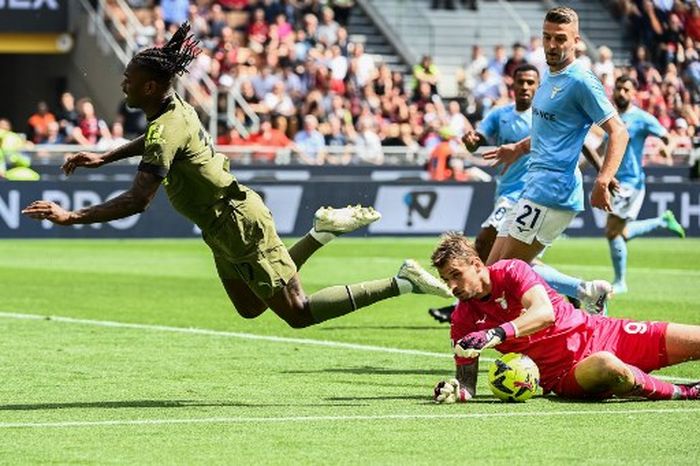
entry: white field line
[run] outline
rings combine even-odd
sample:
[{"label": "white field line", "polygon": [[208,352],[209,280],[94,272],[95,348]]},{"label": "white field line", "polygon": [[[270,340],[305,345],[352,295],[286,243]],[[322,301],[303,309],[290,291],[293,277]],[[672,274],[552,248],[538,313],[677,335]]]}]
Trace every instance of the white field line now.
[{"label": "white field line", "polygon": [[[378,352],[437,358],[453,358],[449,352],[442,353],[359,344],[322,340],[261,335],[239,332],[234,332],[194,328],[175,327],[151,324],[143,324],[73,318],[67,317],[5,312],[0,312],[0,318],[43,321],[113,328],[119,328],[187,334],[201,335],[252,340],[267,341],[277,343],[328,347],[362,351]],[[682,383],[696,382],[700,377],[693,379],[663,376],[654,376],[663,380],[672,380]],[[493,358],[484,357],[480,360],[487,363],[493,362]]]},{"label": "white field line", "polygon": [[324,416],[255,417],[223,417],[180,419],[154,419],[79,421],[45,422],[0,422],[0,429],[37,428],[69,428],[92,427],[138,426],[182,425],[195,424],[236,424],[259,423],[294,423],[340,421],[381,421],[394,420],[399,421],[432,420],[477,419],[527,417],[550,417],[604,415],[620,415],[627,416],[645,414],[679,414],[700,413],[700,408],[660,409],[650,409],[600,410],[576,410],[549,412],[536,411],[518,412],[470,413],[446,414],[404,414],[370,415]]}]

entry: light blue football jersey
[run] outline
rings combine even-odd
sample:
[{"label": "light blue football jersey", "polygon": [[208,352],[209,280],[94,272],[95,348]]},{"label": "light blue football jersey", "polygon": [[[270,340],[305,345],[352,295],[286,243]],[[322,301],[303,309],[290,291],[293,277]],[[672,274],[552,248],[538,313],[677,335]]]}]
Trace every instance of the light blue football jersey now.
[{"label": "light blue football jersey", "polygon": [[577,61],[557,73],[546,71],[541,83],[534,96],[530,161],[522,197],[546,206],[563,210],[582,211],[584,206],[582,184],[575,174],[584,140],[593,122],[600,125],[615,115],[616,111],[606,96],[602,84],[592,72],[582,67]]},{"label": "light blue football jersey", "polygon": [[[490,111],[477,127],[477,131],[488,139],[491,144],[499,145],[517,142],[529,136],[532,124],[532,112],[531,108],[523,112],[518,112],[513,104],[497,107]],[[497,184],[496,197],[505,197],[514,202],[518,200],[524,187],[524,180],[529,160],[529,154],[524,154],[512,165],[508,169],[505,174],[497,178]]]},{"label": "light blue football jersey", "polygon": [[645,174],[642,167],[643,149],[646,138],[651,135],[659,137],[663,137],[667,134],[666,130],[654,116],[635,106],[631,105],[620,117],[627,127],[629,134],[629,141],[620,166],[615,177],[620,181],[635,187],[635,189],[640,189],[644,186]]}]

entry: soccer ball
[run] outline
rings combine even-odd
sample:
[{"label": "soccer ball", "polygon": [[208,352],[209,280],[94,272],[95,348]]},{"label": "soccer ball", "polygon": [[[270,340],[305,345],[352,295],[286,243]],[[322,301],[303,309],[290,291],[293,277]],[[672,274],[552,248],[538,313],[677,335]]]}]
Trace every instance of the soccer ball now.
[{"label": "soccer ball", "polygon": [[495,360],[489,369],[488,376],[488,384],[494,395],[498,398],[504,401],[517,402],[522,402],[530,398],[536,393],[538,386],[540,377],[538,368],[534,361],[527,356],[517,353],[508,353]]}]

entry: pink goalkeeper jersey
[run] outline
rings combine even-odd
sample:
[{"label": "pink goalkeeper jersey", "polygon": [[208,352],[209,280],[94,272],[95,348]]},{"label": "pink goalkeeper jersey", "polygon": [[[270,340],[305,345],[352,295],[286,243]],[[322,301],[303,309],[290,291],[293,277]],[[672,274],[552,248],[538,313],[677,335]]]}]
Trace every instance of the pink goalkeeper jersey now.
[{"label": "pink goalkeeper jersey", "polygon": [[[600,317],[587,314],[575,308],[548,286],[544,280],[525,262],[515,259],[500,261],[488,267],[492,286],[491,294],[483,300],[475,299],[459,302],[452,316],[451,331],[452,345],[472,331],[487,330],[517,318],[523,311],[521,300],[524,293],[534,286],[539,284],[544,286],[553,305],[555,321],[552,325],[529,336],[509,339],[495,348],[502,353],[514,352],[526,354],[535,361],[539,368],[541,377],[540,385],[546,390],[550,390],[554,385],[581,357],[585,349],[587,341]],[[457,365],[470,364],[473,360],[455,357]]]}]

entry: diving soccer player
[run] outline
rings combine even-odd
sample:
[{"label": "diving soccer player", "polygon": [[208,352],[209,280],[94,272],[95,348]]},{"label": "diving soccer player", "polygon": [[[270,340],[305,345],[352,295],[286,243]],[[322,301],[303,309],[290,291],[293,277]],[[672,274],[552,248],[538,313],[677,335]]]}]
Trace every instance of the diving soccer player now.
[{"label": "diving soccer player", "polygon": [[172,89],[176,75],[183,74],[198,52],[197,42],[189,33],[189,25],[185,22],[164,46],[145,49],[134,56],[126,68],[122,85],[129,107],[144,109],[149,121],[145,135],[116,149],[103,154],[81,152],[68,157],[62,168],[67,175],[79,167],[94,168],[131,156],[143,155],[131,189],[105,203],[74,211],[67,211],[55,203],[37,200],[23,210],[24,215],[62,225],[84,224],[112,221],[144,211],[162,184],[175,209],[201,228],[203,239],[212,251],[219,277],[233,305],[243,318],[255,318],[269,308],[293,328],[305,327],[352,312],[381,300],[411,292],[451,296],[444,284],[413,261],[405,261],[395,277],[323,289],[309,296],[304,293],[297,270],[317,250],[340,234],[365,226],[378,219],[380,214],[370,208],[321,209],[316,212],[313,230],[288,250],[278,236],[270,212],[257,193],[236,181],[229,171],[228,159],[216,152],[194,109]]}]

